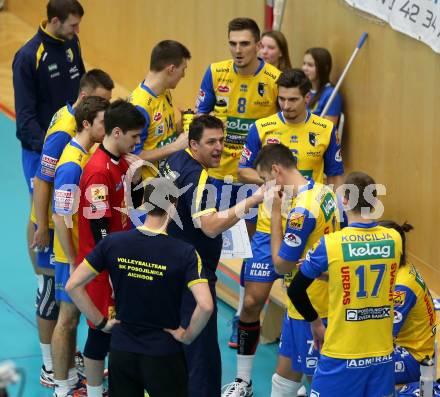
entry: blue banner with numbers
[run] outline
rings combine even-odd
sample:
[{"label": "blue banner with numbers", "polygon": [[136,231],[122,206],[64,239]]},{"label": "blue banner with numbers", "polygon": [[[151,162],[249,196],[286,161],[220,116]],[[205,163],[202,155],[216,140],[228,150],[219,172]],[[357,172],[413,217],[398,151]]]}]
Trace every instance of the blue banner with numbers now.
[{"label": "blue banner with numbers", "polygon": [[375,16],[389,23],[392,28],[398,31],[408,35],[429,45],[435,52],[440,53],[440,0],[344,0],[349,4],[355,8],[359,9]]}]

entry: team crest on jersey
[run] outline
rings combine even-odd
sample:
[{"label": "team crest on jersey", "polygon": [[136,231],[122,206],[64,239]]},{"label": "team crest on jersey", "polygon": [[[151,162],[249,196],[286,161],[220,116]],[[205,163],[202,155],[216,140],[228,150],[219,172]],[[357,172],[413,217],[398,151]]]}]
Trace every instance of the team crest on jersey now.
[{"label": "team crest on jersey", "polygon": [[73,62],[74,58],[74,56],[73,52],[71,48],[70,48],[66,50],[66,55],[67,59],[69,62]]},{"label": "team crest on jersey", "polygon": [[309,132],[309,143],[313,146],[315,147],[317,144],[317,134],[312,132]]},{"label": "team crest on jersey", "polygon": [[261,82],[260,82],[258,84],[258,94],[262,97],[264,96],[265,92],[265,83]]},{"label": "team crest on jersey", "polygon": [[159,125],[158,125],[155,130],[155,136],[160,136],[164,134],[164,127],[163,123]]},{"label": "team crest on jersey", "polygon": [[290,218],[289,223],[290,228],[297,230],[302,230],[304,223],[305,219],[305,215],[300,213],[293,213]]},{"label": "team crest on jersey", "polygon": [[91,187],[91,201],[94,203],[101,202],[106,200],[108,194],[108,190],[107,186],[103,185],[95,185]]}]

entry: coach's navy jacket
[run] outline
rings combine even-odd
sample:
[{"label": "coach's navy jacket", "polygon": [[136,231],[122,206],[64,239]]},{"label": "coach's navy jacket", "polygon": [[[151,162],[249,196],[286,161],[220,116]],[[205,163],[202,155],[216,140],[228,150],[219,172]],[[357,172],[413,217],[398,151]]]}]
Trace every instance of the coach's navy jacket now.
[{"label": "coach's navy jacket", "polygon": [[80,79],[85,70],[81,55],[78,36],[71,40],[61,40],[49,34],[45,29],[45,21],[39,28],[37,34],[22,47],[16,54],[13,61],[13,80],[15,95],[15,104],[17,127],[16,135],[21,142],[23,148],[34,151],[41,152],[45,134],[54,113],[68,102],[74,102],[78,96]]}]

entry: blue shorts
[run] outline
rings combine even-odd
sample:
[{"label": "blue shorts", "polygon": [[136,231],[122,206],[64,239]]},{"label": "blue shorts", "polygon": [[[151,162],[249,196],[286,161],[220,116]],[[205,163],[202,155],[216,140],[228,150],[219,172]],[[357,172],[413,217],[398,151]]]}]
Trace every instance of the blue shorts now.
[{"label": "blue shorts", "polygon": [[[55,268],[55,263],[53,250],[54,230],[49,228],[50,242],[49,248],[47,252],[41,251],[37,252],[36,255],[37,266],[44,268],[53,269]],[[34,225],[35,231],[37,227],[35,223]]]},{"label": "blue shorts", "polygon": [[395,372],[395,384],[404,384],[414,382],[419,380],[421,374],[420,369],[420,364],[404,347],[396,346],[392,355],[393,357]]},{"label": "blue shorts", "polygon": [[[322,355],[319,360],[317,368],[312,381],[310,397],[338,397],[343,396],[388,397],[394,396],[394,365],[391,353],[389,356],[357,359],[337,359]],[[360,339],[359,343],[363,343]]]},{"label": "blue shorts", "polygon": [[70,303],[74,303],[73,302],[68,294],[65,290],[65,287],[70,276],[70,264],[66,263],[63,263],[55,261],[55,297],[56,301],[62,301]]},{"label": "blue shorts", "polygon": [[270,234],[259,232],[257,231],[252,238],[251,246],[253,257],[246,260],[244,272],[244,281],[261,282],[272,282],[279,278],[283,277],[276,272],[272,261],[270,239]]},{"label": "blue shorts", "polygon": [[[283,321],[281,333],[281,338],[279,346],[279,355],[290,358],[292,363],[292,369],[297,372],[302,373],[308,376],[312,376],[315,372],[320,355],[319,351],[314,348],[314,343],[310,325],[307,321],[290,318],[286,312]],[[324,325],[327,326],[327,320],[323,319]]]},{"label": "blue shorts", "polygon": [[32,151],[22,148],[22,167],[30,195],[33,193],[33,180],[36,174],[38,167],[40,163],[40,159],[41,155],[38,152]]},{"label": "blue shorts", "polygon": [[[209,182],[216,187],[216,208],[220,210],[224,210],[230,208],[234,206],[239,202],[251,196],[258,187],[257,185],[247,185],[236,183],[231,184],[215,178],[210,178]],[[248,222],[256,223],[258,215],[258,207],[254,207],[244,218]]]}]

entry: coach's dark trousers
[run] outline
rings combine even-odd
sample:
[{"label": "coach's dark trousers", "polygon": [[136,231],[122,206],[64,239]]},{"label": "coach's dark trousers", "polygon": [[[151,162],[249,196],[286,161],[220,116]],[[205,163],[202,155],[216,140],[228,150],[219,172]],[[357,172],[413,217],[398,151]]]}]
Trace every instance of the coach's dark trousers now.
[{"label": "coach's dark trousers", "polygon": [[114,397],[144,397],[144,389],[148,392],[151,397],[189,397],[187,390],[187,374],[185,360],[183,353],[170,356],[159,357],[155,356],[148,356],[141,354],[111,349],[109,356],[109,396]]},{"label": "coach's dark trousers", "polygon": [[[199,336],[189,345],[183,346],[187,364],[188,376],[188,395],[191,397],[220,397],[221,393],[221,360],[217,329],[217,310],[215,286],[215,282],[210,280],[209,284],[214,303],[214,310],[208,323]],[[182,307],[182,325],[185,329],[188,326],[191,316],[196,306],[196,302],[190,290],[186,289],[184,293]]]}]

